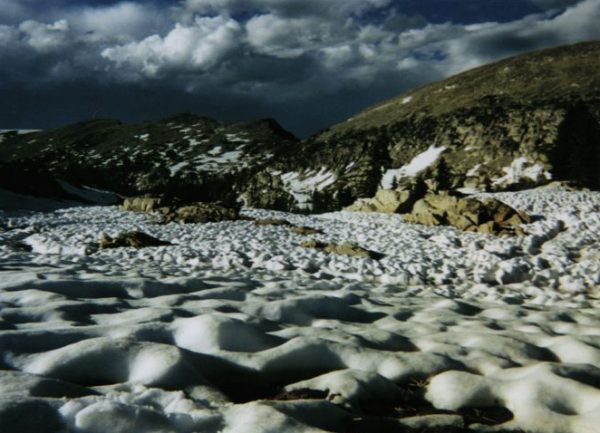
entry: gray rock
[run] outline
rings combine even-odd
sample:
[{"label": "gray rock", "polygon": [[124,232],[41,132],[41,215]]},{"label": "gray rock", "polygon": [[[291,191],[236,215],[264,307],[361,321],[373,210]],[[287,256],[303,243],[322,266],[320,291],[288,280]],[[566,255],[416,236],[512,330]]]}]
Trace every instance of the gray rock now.
[{"label": "gray rock", "polygon": [[122,233],[113,238],[105,233],[101,234],[99,241],[99,245],[100,249],[105,249],[125,247],[133,247],[137,248],[172,245],[170,242],[164,241],[142,232],[133,231],[135,232],[128,232]]},{"label": "gray rock", "polygon": [[227,207],[217,203],[203,203],[199,202],[177,207],[167,208],[163,210],[165,222],[194,223],[202,223],[226,221],[233,221],[239,219],[239,213],[238,209]]},{"label": "gray rock", "polygon": [[142,196],[138,197],[129,197],[124,199],[122,206],[124,210],[142,212],[147,212],[158,211],[162,207],[166,206],[166,200],[161,197]]},{"label": "gray rock", "polygon": [[359,246],[347,243],[339,244],[328,243],[310,239],[301,243],[300,245],[305,248],[312,248],[321,250],[328,253],[349,256],[370,258],[375,260],[379,260],[385,256],[383,254],[363,248]]},{"label": "gray rock", "polygon": [[421,415],[402,418],[399,420],[400,424],[411,429],[422,431],[427,431],[427,429],[449,428],[450,427],[464,428],[464,422],[462,416],[454,414],[432,414],[430,415]]}]

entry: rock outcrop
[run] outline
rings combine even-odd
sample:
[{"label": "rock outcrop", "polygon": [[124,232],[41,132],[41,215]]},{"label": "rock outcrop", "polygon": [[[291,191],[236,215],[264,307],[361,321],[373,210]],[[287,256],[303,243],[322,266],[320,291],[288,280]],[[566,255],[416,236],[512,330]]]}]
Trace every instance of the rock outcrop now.
[{"label": "rock outcrop", "polygon": [[[390,212],[397,203],[403,203],[406,194],[396,189],[395,183],[407,181],[427,181],[434,190],[471,190],[486,191],[515,190],[543,185],[554,180],[567,181],[594,189],[600,189],[600,176],[596,169],[600,161],[600,77],[596,71],[600,68],[600,42],[590,42],[533,52],[481,67],[415,90],[367,109],[349,119],[322,132],[305,143],[306,153],[316,160],[332,161],[332,155],[339,155],[331,165],[348,168],[331,188],[367,199],[356,204],[353,209]],[[368,160],[369,169],[365,169],[359,162]]]},{"label": "rock outcrop", "polygon": [[161,218],[161,222],[166,223],[172,222],[185,223],[202,223],[226,221],[231,221],[239,219],[239,209],[236,207],[230,207],[218,202],[205,203],[203,202],[183,202],[178,199],[161,196],[142,196],[125,198],[122,205],[124,210],[159,214]]},{"label": "rock outcrop", "polygon": [[165,222],[194,223],[202,223],[228,221],[233,221],[239,219],[239,213],[238,209],[227,207],[217,203],[203,203],[199,202],[178,207],[168,208],[163,212]]},{"label": "rock outcrop", "polygon": [[424,196],[427,190],[427,186],[422,182],[405,182],[405,184],[393,189],[378,189],[373,198],[365,198],[359,199],[349,206],[344,209],[348,211],[363,212],[400,213],[410,212],[416,201]]},{"label": "rock outcrop", "polygon": [[137,197],[128,197],[124,199],[122,206],[124,210],[139,212],[151,212],[158,211],[162,208],[166,208],[169,204],[166,199],[162,197],[144,196]]},{"label": "rock outcrop", "polygon": [[298,234],[303,236],[312,235],[323,234],[322,230],[316,228],[305,226],[299,226],[293,224],[287,220],[283,219],[269,218],[271,219],[257,219],[253,221],[255,225],[262,226],[277,226],[286,227],[290,232]]},{"label": "rock outcrop", "polygon": [[104,233],[100,235],[99,244],[100,249],[104,249],[126,247],[133,247],[137,248],[161,246],[171,245],[171,242],[164,241],[142,232],[135,231],[131,232],[127,232],[119,234],[114,238]]},{"label": "rock outcrop", "polygon": [[323,242],[312,239],[301,242],[300,245],[305,248],[314,248],[332,254],[343,255],[355,257],[367,257],[375,260],[379,260],[385,256],[380,253],[366,249],[356,245],[348,243],[338,244]]},{"label": "rock outcrop", "polygon": [[486,198],[481,200],[474,198],[465,198],[452,195],[446,192],[435,194],[428,194],[422,199],[416,202],[410,213],[404,215],[404,220],[411,223],[430,225],[447,225],[455,227],[461,230],[478,232],[497,235],[509,235],[524,234],[521,225],[531,222],[529,216],[493,198]]}]

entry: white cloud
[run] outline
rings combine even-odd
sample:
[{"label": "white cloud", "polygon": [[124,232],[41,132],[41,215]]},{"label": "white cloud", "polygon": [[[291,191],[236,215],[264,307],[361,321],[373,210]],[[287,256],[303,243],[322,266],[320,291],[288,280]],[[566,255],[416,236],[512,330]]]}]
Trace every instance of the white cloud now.
[{"label": "white cloud", "polygon": [[438,51],[444,54],[444,59],[429,61],[434,67],[441,68],[448,75],[463,71],[500,58],[536,49],[587,40],[600,39],[600,0],[585,0],[556,16],[538,15],[529,16],[517,21],[500,24],[489,24],[476,27],[444,26],[430,26],[423,31],[420,50]]},{"label": "white cloud", "polygon": [[156,77],[165,71],[170,71],[179,69],[185,72],[191,70],[204,71],[216,65],[239,45],[238,39],[241,31],[240,25],[234,20],[219,16],[211,17],[197,18],[192,26],[177,24],[164,38],[158,35],[149,36],[141,41],[104,49],[101,53],[103,57],[113,62],[118,66],[140,72],[143,76]]},{"label": "white cloud", "polygon": [[74,28],[84,33],[91,31],[106,35],[127,35],[139,37],[144,37],[150,32],[155,32],[160,31],[167,22],[167,18],[164,13],[156,9],[152,5],[148,5],[131,2],[122,2],[113,5],[97,7],[88,6],[74,9],[68,11],[68,17]]},{"label": "white cloud", "polygon": [[44,52],[61,49],[69,44],[69,23],[65,20],[59,20],[52,24],[41,23],[33,20],[28,20],[21,23],[18,28],[22,34],[27,45],[37,51]]},{"label": "white cloud", "polygon": [[15,27],[11,26],[4,25],[0,25],[0,47],[9,47],[15,43],[18,39],[19,35],[18,31]]},{"label": "white cloud", "polygon": [[556,31],[560,36],[562,42],[575,42],[581,40],[600,39],[600,0],[587,0],[567,10],[561,15],[557,17],[551,22],[544,22],[540,24],[548,31]]},{"label": "white cloud", "polygon": [[246,23],[247,38],[252,48],[258,53],[284,58],[290,58],[297,57],[309,51],[329,46],[346,37],[344,28],[334,27],[331,22],[320,18],[282,18],[271,14],[255,16]]}]

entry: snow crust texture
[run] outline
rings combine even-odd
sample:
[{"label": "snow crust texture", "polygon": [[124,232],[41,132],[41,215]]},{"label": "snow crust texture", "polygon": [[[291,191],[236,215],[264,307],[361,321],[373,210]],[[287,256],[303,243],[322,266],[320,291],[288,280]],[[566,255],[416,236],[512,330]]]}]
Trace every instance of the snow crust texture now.
[{"label": "snow crust texture", "polygon": [[[520,431],[546,433],[586,433],[599,431],[600,421],[600,213],[600,194],[547,189],[492,195],[536,217],[524,237],[500,238],[448,229],[404,224],[398,216],[342,212],[310,216],[246,209],[244,215],[254,218],[285,218],[293,223],[322,230],[311,238],[332,243],[350,242],[385,255],[381,260],[334,255],[299,246],[307,237],[291,232],[287,226],[254,225],[250,220],[199,225],[155,224],[143,214],[127,213],[115,207],[77,207],[50,212],[0,213],[0,432],[5,433],[38,432],[322,432],[423,431],[440,425],[448,431]],[[101,233],[112,235],[137,229],[175,245],[137,249],[97,250],[96,243]],[[492,423],[464,414],[495,410],[511,415]]]}]

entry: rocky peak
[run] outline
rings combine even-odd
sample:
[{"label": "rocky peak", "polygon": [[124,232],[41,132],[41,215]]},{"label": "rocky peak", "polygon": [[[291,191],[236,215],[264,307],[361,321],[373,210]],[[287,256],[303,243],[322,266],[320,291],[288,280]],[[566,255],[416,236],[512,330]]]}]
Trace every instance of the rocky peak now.
[{"label": "rocky peak", "polygon": [[182,113],[157,122],[147,122],[128,124],[110,120],[95,120],[24,135],[3,135],[3,144],[0,148],[0,160],[12,166],[39,170],[40,166],[48,176],[67,181],[75,185],[84,185],[116,192],[123,195],[134,195],[164,193],[184,200],[237,202],[244,185],[242,181],[250,178],[270,164],[288,147],[296,144],[296,139],[271,119],[225,125],[213,119],[188,113]]}]

